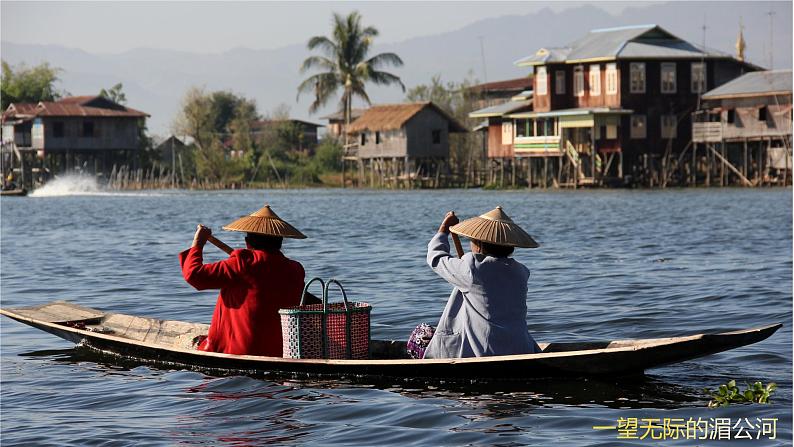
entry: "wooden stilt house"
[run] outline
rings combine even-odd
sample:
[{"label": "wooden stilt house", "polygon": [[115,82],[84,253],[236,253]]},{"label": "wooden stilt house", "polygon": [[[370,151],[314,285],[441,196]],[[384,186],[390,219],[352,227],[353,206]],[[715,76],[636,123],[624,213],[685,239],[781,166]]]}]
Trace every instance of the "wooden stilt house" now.
[{"label": "wooden stilt house", "polygon": [[792,155],[792,70],[775,70],[749,73],[703,94],[701,109],[692,114],[692,157],[688,180],[691,185],[733,185],[756,186],[767,184],[791,185]]},{"label": "wooden stilt house", "polygon": [[533,111],[506,115],[514,120],[515,144],[531,143],[536,137],[553,137],[559,141],[557,182],[575,187],[579,185],[629,183],[654,187],[666,185],[676,168],[676,162],[691,140],[690,115],[697,107],[700,95],[758,67],[724,53],[700,47],[677,37],[655,24],[594,30],[579,40],[560,48],[541,48],[534,54],[516,61],[516,65],[534,69]]},{"label": "wooden stilt house", "polygon": [[[518,182],[517,177],[524,177],[521,182],[525,182],[529,172],[522,176],[523,170],[522,157],[528,153],[528,147],[520,145],[516,148],[515,141],[514,120],[505,116],[509,114],[530,111],[532,107],[532,92],[527,92],[518,95],[512,99],[495,105],[471,112],[468,117],[484,119],[486,121],[477,128],[484,132],[486,148],[485,152],[488,163],[487,183],[504,187],[508,184],[515,186]],[[548,155],[548,152],[559,153],[558,144],[552,144],[545,147],[541,144],[540,149],[542,153]],[[518,164],[522,164],[522,169],[517,170]],[[506,182],[506,171],[508,178]]]},{"label": "wooden stilt house", "polygon": [[350,125],[348,132],[357,144],[354,161],[357,165],[360,185],[367,184],[371,187],[434,187],[443,186],[448,168],[450,133],[468,131],[465,127],[439,107],[431,102],[382,105],[374,106],[364,111],[359,118]]},{"label": "wooden stilt house", "polygon": [[98,174],[111,172],[111,166],[125,166],[136,168],[139,161],[141,134],[147,114],[143,112],[121,105],[101,96],[79,96],[66,98],[53,102],[40,102],[36,104],[10,104],[2,117],[2,157],[4,171],[12,168],[19,173],[23,183],[30,187],[42,172],[58,173],[73,170],[78,170]]}]

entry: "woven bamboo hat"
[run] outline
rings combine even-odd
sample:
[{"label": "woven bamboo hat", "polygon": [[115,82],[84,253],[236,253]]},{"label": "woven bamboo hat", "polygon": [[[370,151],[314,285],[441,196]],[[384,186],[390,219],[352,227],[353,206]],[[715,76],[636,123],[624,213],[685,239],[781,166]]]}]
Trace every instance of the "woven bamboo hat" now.
[{"label": "woven bamboo hat", "polygon": [[276,213],[272,211],[269,205],[265,205],[264,207],[253,213],[247,216],[244,216],[223,227],[224,230],[250,233],[254,233],[271,236],[300,239],[306,239],[305,235],[288,223],[280,218]]},{"label": "woven bamboo hat", "polygon": [[540,245],[528,234],[520,227],[511,220],[504,212],[500,206],[494,209],[494,210],[476,217],[468,219],[451,227],[450,231],[456,234],[472,239],[497,245],[528,248],[536,248]]}]

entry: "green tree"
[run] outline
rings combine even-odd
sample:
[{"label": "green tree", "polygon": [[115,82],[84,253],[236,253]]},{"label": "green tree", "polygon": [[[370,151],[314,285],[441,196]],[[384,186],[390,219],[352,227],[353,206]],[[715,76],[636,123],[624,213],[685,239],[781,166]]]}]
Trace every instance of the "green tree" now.
[{"label": "green tree", "polygon": [[191,136],[195,145],[194,155],[196,174],[199,179],[228,184],[243,181],[246,173],[255,167],[256,153],[256,146],[251,134],[252,124],[259,118],[255,102],[227,91],[206,92],[203,88],[192,87],[185,93],[181,109],[172,126],[175,134]]},{"label": "green tree", "polygon": [[59,79],[58,74],[61,70],[44,63],[34,67],[28,67],[23,64],[13,67],[6,62],[2,60],[2,74],[0,78],[0,94],[3,111],[13,102],[20,103],[36,103],[42,101],[55,101],[61,97],[63,93],[56,89],[55,84]]},{"label": "green tree", "polygon": [[173,123],[173,129],[175,134],[191,136],[197,148],[201,149],[209,147],[215,135],[213,110],[211,97],[207,94],[203,88],[192,87],[184,94],[180,111]]},{"label": "green tree", "polygon": [[118,104],[124,105],[127,101],[125,93],[122,91],[123,87],[122,83],[118,83],[109,89],[101,89],[99,96],[103,97],[112,101]]},{"label": "green tree", "polygon": [[328,102],[341,88],[340,109],[344,111],[346,130],[349,123],[353,96],[362,99],[368,104],[371,102],[364,86],[368,82],[378,85],[387,85],[398,84],[405,92],[405,87],[399,77],[380,69],[389,66],[399,67],[403,65],[402,59],[394,53],[381,53],[369,58],[369,51],[373,40],[379,33],[373,26],[363,27],[361,23],[361,15],[355,11],[346,16],[334,13],[332,37],[314,36],[308,42],[307,46],[310,51],[318,50],[325,54],[312,56],[305,59],[300,69],[302,73],[315,69],[322,70],[303,81],[298,87],[298,96],[303,93],[314,94],[314,100],[309,109],[310,113],[314,113]]},{"label": "green tree", "polygon": [[329,138],[324,138],[320,143],[316,149],[313,161],[321,172],[337,172],[341,170],[341,163],[343,151],[342,147],[335,139]]},{"label": "green tree", "polygon": [[[429,84],[419,85],[409,90],[406,95],[406,100],[411,102],[424,101],[431,101],[444,110],[467,128],[472,129],[478,121],[467,116],[474,109],[474,105],[477,99],[477,94],[471,87],[478,83],[470,72],[466,79],[460,82],[448,82],[444,83],[439,75],[434,76]],[[463,133],[450,135],[450,161],[453,168],[461,175],[472,168],[473,164],[482,157],[482,143],[477,133],[467,132]]]}]

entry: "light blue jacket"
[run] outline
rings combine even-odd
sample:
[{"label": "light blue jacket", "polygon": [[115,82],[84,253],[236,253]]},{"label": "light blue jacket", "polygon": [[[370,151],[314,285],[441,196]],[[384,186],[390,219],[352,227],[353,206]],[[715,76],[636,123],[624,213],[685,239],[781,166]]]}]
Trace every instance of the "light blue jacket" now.
[{"label": "light blue jacket", "polygon": [[512,258],[500,258],[478,254],[467,253],[460,259],[451,256],[447,233],[437,233],[428,244],[427,262],[434,271],[454,287],[434,334],[423,358],[458,358],[533,353],[540,350],[528,331],[526,322],[527,306],[527,283],[530,273],[526,267]]}]

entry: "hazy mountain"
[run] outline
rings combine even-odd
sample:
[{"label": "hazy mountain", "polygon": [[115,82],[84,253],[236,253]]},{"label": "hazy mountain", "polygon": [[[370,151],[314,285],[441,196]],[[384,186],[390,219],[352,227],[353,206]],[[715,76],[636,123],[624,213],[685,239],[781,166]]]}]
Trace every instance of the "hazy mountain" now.
[{"label": "hazy mountain", "polygon": [[[557,13],[547,9],[521,16],[515,15],[484,19],[456,31],[414,38],[399,43],[375,46],[374,52],[394,51],[404,59],[405,67],[391,70],[399,75],[408,88],[427,82],[437,73],[445,80],[459,80],[472,75],[478,79],[492,81],[526,75],[528,70],[515,67],[512,63],[544,46],[563,46],[595,28],[654,23],[683,38],[696,43],[702,43],[704,19],[706,26],[706,45],[733,54],[740,18],[743,22],[748,58],[759,65],[769,66],[770,21],[767,13],[772,7],[776,11],[774,27],[774,68],[791,68],[792,60],[791,2],[703,3],[675,2],[665,4],[650,4],[627,8],[619,15],[611,15],[594,4],[570,9]],[[122,81],[130,106],[150,113],[149,130],[157,135],[166,133],[179,107],[181,96],[192,85],[205,86],[210,90],[227,89],[256,99],[263,115],[283,103],[291,107],[293,116],[320,122],[318,116],[335,109],[336,103],[312,117],[307,112],[311,98],[304,97],[296,104],[296,87],[305,76],[297,72],[300,64],[309,54],[304,45],[294,45],[272,50],[237,48],[218,54],[201,54],[163,49],[141,48],[117,54],[91,54],[81,50],[51,45],[26,45],[3,41],[2,58],[12,64],[36,64],[44,61],[61,68],[62,88],[73,94],[90,94]],[[373,88],[369,96],[376,102],[399,102],[405,97],[399,88]],[[329,30],[317,30],[309,34],[327,34]],[[480,36],[486,63],[484,71]]]}]

